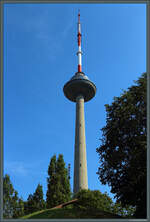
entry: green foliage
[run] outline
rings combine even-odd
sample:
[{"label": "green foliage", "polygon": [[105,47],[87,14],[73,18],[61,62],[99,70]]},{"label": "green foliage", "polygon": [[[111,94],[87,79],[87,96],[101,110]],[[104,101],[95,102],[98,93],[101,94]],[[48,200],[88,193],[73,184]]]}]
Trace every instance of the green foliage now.
[{"label": "green foliage", "polygon": [[141,218],[146,218],[146,175],[147,171],[146,166],[146,133],[147,129],[146,124],[146,109],[147,105],[146,90],[146,73],[144,73],[140,79],[136,81],[136,85],[131,86],[128,91],[124,91],[120,97],[114,97],[114,102],[110,105],[106,105],[107,118],[106,121],[106,126],[102,128],[103,136],[101,140],[102,144],[98,149],[97,147],[97,153],[99,154],[100,166],[98,170],[99,178],[102,184],[108,184],[111,188],[111,192],[114,193],[117,200],[119,202],[124,206],[128,205],[132,206],[136,208],[135,216],[138,218],[143,217]]},{"label": "green foliage", "polygon": [[14,211],[13,218],[19,218],[23,216],[24,214],[24,202],[22,198],[20,198],[14,203],[16,203],[15,206]]},{"label": "green foliage", "polygon": [[127,205],[123,207],[121,204],[122,203],[114,203],[112,209],[112,213],[125,217],[130,218],[132,218],[135,212],[135,207],[133,207],[129,205]]},{"label": "green foliage", "polygon": [[34,194],[33,195],[33,199],[36,204],[35,209],[35,211],[37,211],[41,210],[45,208],[45,202],[43,198],[43,192],[42,185],[38,184],[37,188],[36,189]]},{"label": "green foliage", "polygon": [[18,197],[18,192],[14,189],[12,184],[10,180],[10,178],[8,174],[6,174],[3,179],[3,217],[6,218],[16,218],[20,217],[24,215],[24,204],[22,199]]},{"label": "green foliage", "polygon": [[63,157],[64,156],[60,154],[57,160],[56,169],[57,181],[59,185],[58,187],[59,191],[61,194],[59,197],[58,195],[60,203],[66,202],[70,200],[71,197],[70,184],[68,177],[68,171],[65,167],[65,163]]},{"label": "green foliage", "polygon": [[63,155],[60,154],[56,162],[56,155],[54,155],[51,159],[50,164],[48,168],[48,173],[49,177],[47,179],[47,190],[46,197],[47,208],[50,208],[67,201],[70,200],[71,193],[70,190],[70,183],[68,177],[68,172],[66,168],[65,169],[65,164],[63,159]]},{"label": "green foliage", "polygon": [[29,195],[26,202],[24,204],[24,209],[25,215],[32,213],[34,210],[34,203],[33,196],[34,195],[30,194]]},{"label": "green foliage", "polygon": [[105,193],[106,194],[102,194],[99,190],[95,190],[91,191],[89,189],[87,190],[80,190],[76,195],[75,193],[74,198],[77,198],[79,200],[77,204],[73,205],[76,207],[74,208],[79,208],[87,210],[96,210],[98,209],[106,211],[111,212],[111,210],[113,202],[109,196]]},{"label": "green foliage", "polygon": [[12,183],[11,183],[9,175],[6,174],[4,178],[3,179],[3,217],[6,218],[12,218],[13,214],[13,211],[12,198],[14,195],[14,189]]},{"label": "green foliage", "polygon": [[56,180],[56,155],[54,155],[51,159],[50,164],[48,168],[48,173],[49,177],[47,179],[47,187],[46,200],[47,208],[50,208],[55,205],[57,200],[56,199],[56,194],[55,196],[56,190],[55,192],[56,186],[55,188]]},{"label": "green foliage", "polygon": [[43,192],[42,185],[38,184],[38,185],[33,195],[31,193],[28,197],[27,201],[25,203],[25,207],[24,207],[25,209],[24,210],[26,215],[31,213],[37,211],[44,209],[45,209],[46,205],[44,200],[43,197]]},{"label": "green foliage", "polygon": [[135,211],[135,210],[133,207],[129,206],[121,207],[123,206],[119,203],[114,203],[111,198],[110,198],[106,192],[103,194],[98,190],[92,190],[92,191],[88,189],[89,190],[81,190],[76,194],[73,197],[78,199],[78,202],[72,206],[76,209],[80,209],[88,211],[95,211],[99,210],[111,213],[115,215],[132,217]]}]

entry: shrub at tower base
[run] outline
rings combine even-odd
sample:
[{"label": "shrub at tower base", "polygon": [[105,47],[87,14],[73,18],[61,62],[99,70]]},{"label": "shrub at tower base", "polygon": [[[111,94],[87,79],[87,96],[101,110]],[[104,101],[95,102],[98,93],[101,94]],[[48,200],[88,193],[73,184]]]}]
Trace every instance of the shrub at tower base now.
[{"label": "shrub at tower base", "polygon": [[135,85],[132,86],[119,97],[115,97],[111,105],[106,105],[107,118],[106,121],[106,126],[102,128],[103,136],[102,140],[102,144],[97,150],[98,155],[99,153],[100,165],[98,172],[99,178],[102,184],[108,184],[111,188],[111,192],[115,194],[117,201],[124,205],[128,204],[136,208],[135,217],[138,218],[146,218],[146,184],[147,170],[146,166],[147,150],[147,137],[146,139],[147,129],[146,123],[147,119],[146,114],[147,105],[146,90],[147,83],[146,72],[137,80]]},{"label": "shrub at tower base", "polygon": [[64,203],[70,200],[71,198],[70,184],[68,175],[68,171],[65,167],[65,163],[62,154],[61,153],[56,161],[56,155],[55,155],[51,158],[49,167],[48,168],[48,175],[49,175],[47,179],[47,187],[46,200],[47,208],[51,208],[56,206],[62,203]]},{"label": "shrub at tower base", "polygon": [[111,211],[111,207],[113,202],[106,194],[102,194],[99,190],[94,190],[92,191],[88,189],[89,190],[82,190],[78,192],[78,193],[74,195],[74,198],[77,198],[79,200],[77,204],[73,205],[75,206],[75,208],[87,209],[85,210],[100,209],[106,211]]},{"label": "shrub at tower base", "polygon": [[134,213],[135,209],[133,207],[129,206],[124,207],[124,208],[118,203],[114,203],[107,193],[102,194],[99,190],[91,190],[87,189],[89,190],[81,190],[76,194],[73,197],[78,199],[78,202],[72,206],[76,209],[83,210],[89,211],[87,212],[92,212],[96,211],[97,213],[97,210],[107,212],[105,213],[110,213],[121,216],[132,217]]}]

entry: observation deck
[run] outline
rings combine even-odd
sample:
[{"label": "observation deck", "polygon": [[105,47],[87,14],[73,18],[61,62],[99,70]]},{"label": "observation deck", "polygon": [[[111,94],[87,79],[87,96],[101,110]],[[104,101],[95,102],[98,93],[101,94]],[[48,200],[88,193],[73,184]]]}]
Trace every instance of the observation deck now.
[{"label": "observation deck", "polygon": [[77,102],[76,101],[77,96],[82,95],[84,98],[84,102],[86,102],[90,100],[95,96],[96,92],[96,87],[94,83],[90,81],[88,77],[82,72],[78,72],[64,85],[63,90],[63,91],[66,97],[73,102]]}]

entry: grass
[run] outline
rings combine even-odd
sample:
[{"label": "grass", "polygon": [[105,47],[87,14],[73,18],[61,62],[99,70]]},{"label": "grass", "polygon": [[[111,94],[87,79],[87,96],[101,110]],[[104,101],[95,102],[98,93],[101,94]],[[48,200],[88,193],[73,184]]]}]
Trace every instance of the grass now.
[{"label": "grass", "polygon": [[27,215],[23,217],[20,218],[23,219],[67,219],[65,218],[72,219],[89,219],[96,218],[94,219],[101,218],[106,218],[104,219],[111,218],[122,218],[121,216],[115,215],[108,212],[97,210],[88,211],[81,209],[69,208],[71,209],[60,208],[62,209],[48,209],[40,211]]}]

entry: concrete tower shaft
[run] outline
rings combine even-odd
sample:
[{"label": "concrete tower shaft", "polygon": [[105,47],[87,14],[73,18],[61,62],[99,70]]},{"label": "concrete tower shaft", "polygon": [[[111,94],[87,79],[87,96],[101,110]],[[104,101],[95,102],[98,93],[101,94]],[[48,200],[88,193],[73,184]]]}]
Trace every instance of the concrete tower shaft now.
[{"label": "concrete tower shaft", "polygon": [[81,95],[79,95],[76,99],[76,121],[75,140],[75,145],[74,164],[74,187],[73,192],[75,193],[79,191],[81,189],[88,189],[88,184],[87,169],[86,150],[86,146],[85,129],[84,110],[84,97]]}]

